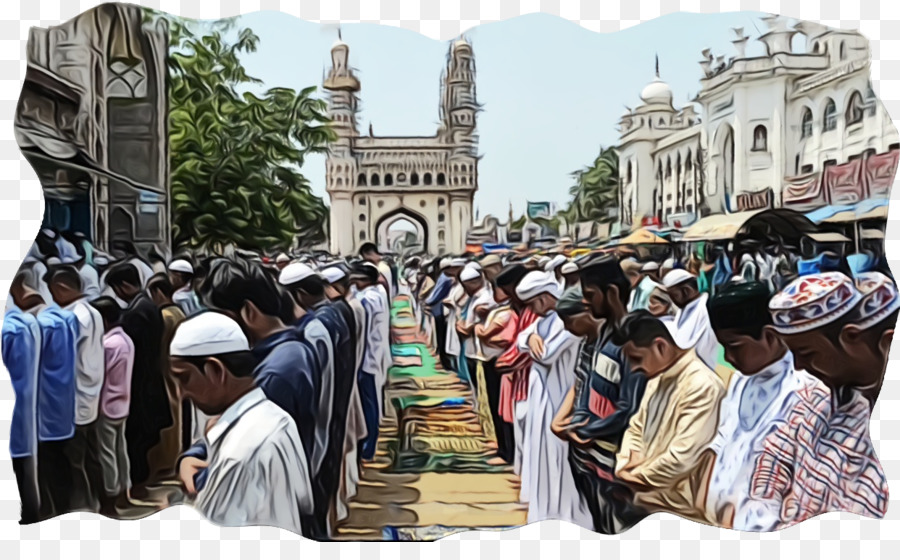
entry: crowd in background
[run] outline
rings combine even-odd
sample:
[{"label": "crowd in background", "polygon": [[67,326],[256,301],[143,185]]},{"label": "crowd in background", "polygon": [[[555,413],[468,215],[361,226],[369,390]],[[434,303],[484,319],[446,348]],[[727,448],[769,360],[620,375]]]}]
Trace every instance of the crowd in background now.
[{"label": "crowd in background", "polygon": [[352,260],[306,254],[273,258],[253,253],[142,258],[128,245],[103,254],[82,237],[43,229],[12,284],[3,327],[3,355],[16,395],[10,443],[25,524],[71,511],[93,511],[112,516],[155,499],[159,485],[175,484],[206,517],[223,525],[272,525],[324,541],[347,515],[363,466],[375,457],[391,357],[390,308],[395,296],[406,295],[444,370],[455,373],[474,393],[486,393],[499,463],[509,463],[521,480],[520,501],[528,505],[528,522],[559,518],[606,533],[620,533],[651,513],[663,510],[702,522],[756,532],[777,529],[833,509],[880,517],[887,510],[887,484],[868,435],[869,416],[880,389],[900,302],[894,282],[875,260],[864,273],[827,254],[806,258],[765,244],[681,255],[674,252],[630,256],[619,250],[572,259],[570,246],[544,255],[518,254],[389,260],[368,242]]}]

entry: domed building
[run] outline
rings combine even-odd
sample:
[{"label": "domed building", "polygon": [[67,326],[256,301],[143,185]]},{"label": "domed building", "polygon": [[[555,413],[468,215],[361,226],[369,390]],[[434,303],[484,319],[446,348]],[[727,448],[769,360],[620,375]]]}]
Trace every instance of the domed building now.
[{"label": "domed building", "polygon": [[[624,230],[644,225],[685,226],[706,215],[771,207],[788,207],[803,211],[828,204],[850,204],[863,199],[888,196],[898,159],[898,133],[884,107],[878,102],[870,84],[869,43],[857,31],[832,29],[810,22],[799,22],[792,29],[780,15],[762,18],[768,28],[757,40],[764,45],[764,56],[748,57],[743,29],[734,29],[736,55],[727,60],[704,49],[700,93],[686,106],[674,108],[672,89],[660,78],[658,61],[656,76],[640,93],[641,104],[621,117],[619,124],[620,219]],[[806,38],[806,48],[798,52],[792,48],[793,37],[799,33]]]}]

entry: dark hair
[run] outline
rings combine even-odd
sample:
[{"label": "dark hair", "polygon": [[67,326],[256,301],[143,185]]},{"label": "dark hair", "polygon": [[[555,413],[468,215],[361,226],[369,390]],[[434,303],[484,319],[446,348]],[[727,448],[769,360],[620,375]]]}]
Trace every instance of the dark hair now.
[{"label": "dark hair", "polygon": [[314,297],[319,297],[324,296],[325,290],[325,281],[321,276],[314,274],[290,285],[286,287],[292,291],[299,290],[304,292]]},{"label": "dark hair", "polygon": [[89,303],[100,313],[100,314],[108,325],[114,325],[119,322],[122,314],[122,310],[118,303],[111,297],[107,296],[102,296]]},{"label": "dark hair", "polygon": [[163,273],[156,273],[147,281],[147,288],[148,292],[155,290],[157,290],[163,294],[166,298],[171,298],[174,292],[174,288],[167,274]]},{"label": "dark hair", "polygon": [[208,307],[238,313],[246,301],[252,302],[263,314],[271,316],[280,316],[282,305],[281,294],[273,280],[269,277],[259,264],[246,261],[242,259],[235,258],[217,260],[212,265],[200,288],[201,299]]},{"label": "dark hair", "polygon": [[141,288],[141,281],[139,273],[136,267],[131,262],[123,262],[115,265],[111,268],[107,274],[106,281],[109,286],[119,286],[125,283]]},{"label": "dark hair", "polygon": [[77,269],[70,265],[63,265],[52,268],[46,275],[44,279],[47,284],[59,283],[78,291],[82,291],[82,279]]},{"label": "dark hair", "polygon": [[359,252],[360,256],[373,252],[380,254],[375,244],[371,242],[366,242],[361,245]]},{"label": "dark hair", "polygon": [[501,272],[496,276],[495,281],[497,285],[502,288],[511,287],[515,287],[528,272],[528,269],[524,266],[520,264],[511,264],[501,270]]},{"label": "dark hair", "polygon": [[236,377],[250,377],[253,373],[259,361],[251,351],[240,351],[210,356],[196,356],[186,357],[180,356],[177,358],[190,362],[203,374],[205,362],[212,358],[217,359],[222,362],[229,371]]},{"label": "dark hair", "polygon": [[707,305],[711,324],[715,331],[733,330],[756,339],[760,339],[764,327],[772,324],[772,318],[768,308],[768,304],[771,297],[770,291],[764,282],[730,282],[724,285],[709,301]]},{"label": "dark hair", "polygon": [[614,331],[612,338],[613,343],[620,346],[630,342],[639,347],[645,348],[650,346],[656,338],[661,338],[674,345],[676,345],[669,331],[660,319],[654,316],[648,310],[639,310],[628,314],[621,320]]},{"label": "dark hair", "polygon": [[606,293],[612,285],[617,287],[620,301],[626,307],[630,297],[631,286],[618,261],[613,255],[605,255],[587,262],[580,266],[579,277],[582,286],[594,286]]}]

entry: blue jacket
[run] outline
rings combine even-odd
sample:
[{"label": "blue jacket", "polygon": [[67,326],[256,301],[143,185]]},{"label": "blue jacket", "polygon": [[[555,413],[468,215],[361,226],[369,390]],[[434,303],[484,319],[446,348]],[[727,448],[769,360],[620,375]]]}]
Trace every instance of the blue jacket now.
[{"label": "blue jacket", "polygon": [[37,452],[37,395],[41,342],[41,333],[37,320],[31,315],[11,305],[4,318],[2,329],[2,359],[9,372],[15,396],[10,432],[10,454],[12,458],[35,456]]},{"label": "blue jacket", "polygon": [[59,441],[73,437],[75,429],[75,378],[76,344],[78,333],[78,322],[75,314],[52,305],[39,313],[37,318],[41,331],[41,348],[38,385],[38,441]]},{"label": "blue jacket", "polygon": [[425,305],[431,308],[433,317],[443,317],[442,303],[444,299],[448,297],[452,287],[452,279],[442,272],[434,287],[425,301]]}]

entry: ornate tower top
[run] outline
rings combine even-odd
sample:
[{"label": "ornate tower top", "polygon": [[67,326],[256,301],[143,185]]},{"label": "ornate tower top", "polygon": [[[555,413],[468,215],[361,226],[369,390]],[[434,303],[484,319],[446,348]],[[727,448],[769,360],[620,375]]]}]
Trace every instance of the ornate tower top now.
[{"label": "ornate tower top", "polygon": [[341,40],[340,29],[338,32],[338,39],[331,48],[332,60],[332,67],[323,85],[326,90],[339,91],[339,90],[356,92],[360,90],[360,84],[349,65],[349,46]]}]

